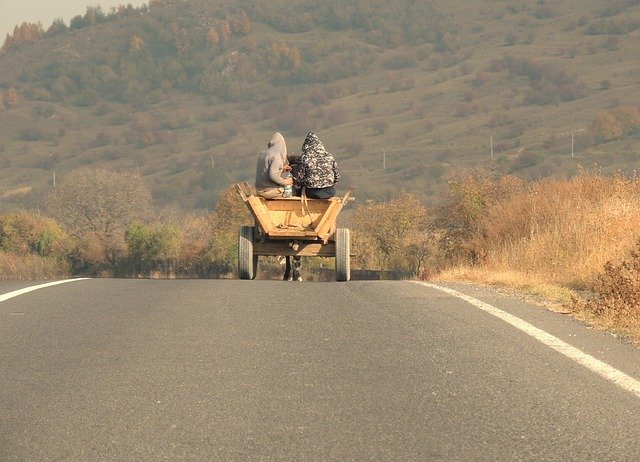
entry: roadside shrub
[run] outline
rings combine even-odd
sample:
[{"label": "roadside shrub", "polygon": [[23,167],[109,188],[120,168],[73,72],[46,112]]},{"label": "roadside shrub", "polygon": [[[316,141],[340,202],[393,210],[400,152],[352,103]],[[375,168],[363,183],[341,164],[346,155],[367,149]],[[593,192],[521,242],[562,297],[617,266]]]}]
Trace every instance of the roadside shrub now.
[{"label": "roadside shrub", "polygon": [[151,226],[139,223],[134,223],[129,226],[124,235],[128,268],[133,276],[149,276],[153,271],[157,271],[166,276],[171,275],[179,252],[181,237],[178,228],[169,224]]},{"label": "roadside shrub", "polygon": [[0,250],[6,252],[24,256],[30,254],[46,257],[64,257],[69,248],[70,242],[68,236],[54,220],[47,218],[41,218],[25,212],[0,215]]},{"label": "roadside shrub", "polygon": [[483,265],[498,270],[518,271],[524,274],[534,274],[544,281],[580,288],[589,288],[608,261],[621,261],[640,236],[640,182],[637,178],[609,177],[581,174],[571,179],[547,179],[529,183],[518,181],[505,182],[506,178],[494,180],[492,188],[494,195],[486,194],[480,196],[482,206],[470,217],[465,242]]},{"label": "roadside shrub", "polygon": [[39,256],[30,254],[22,255],[0,252],[0,280],[30,280],[58,278],[66,277],[71,274],[71,269],[69,263],[65,260]]},{"label": "roadside shrub", "polygon": [[29,279],[41,279],[59,277],[64,277],[70,274],[71,268],[67,258],[71,244],[67,235],[53,219],[43,218],[24,212],[10,214],[0,215],[0,279],[6,280]]},{"label": "roadside shrub", "polygon": [[415,197],[408,193],[402,192],[390,200],[382,203],[371,201],[358,205],[353,215],[354,245],[360,266],[369,269],[396,270],[408,271],[414,274],[420,274],[432,252],[428,238],[427,227],[428,211]]},{"label": "roadside shrub", "polygon": [[496,185],[486,171],[481,172],[460,172],[448,179],[447,183],[448,187],[447,196],[435,215],[435,227],[438,231],[437,241],[441,253],[449,264],[477,263],[481,259],[478,250],[472,243],[472,238],[479,233],[481,219],[485,216],[488,206],[492,203]]},{"label": "roadside shrub", "polygon": [[594,296],[586,301],[574,300],[574,309],[589,312],[604,321],[611,326],[626,328],[638,328],[640,324],[640,240],[626,259],[619,263],[607,262],[602,273],[597,278],[593,288]]}]

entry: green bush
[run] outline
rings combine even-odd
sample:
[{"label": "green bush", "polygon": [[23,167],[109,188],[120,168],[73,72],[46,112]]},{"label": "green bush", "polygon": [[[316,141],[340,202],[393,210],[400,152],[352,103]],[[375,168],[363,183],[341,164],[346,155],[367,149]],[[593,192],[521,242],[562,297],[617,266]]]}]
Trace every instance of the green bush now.
[{"label": "green bush", "polygon": [[134,223],[129,226],[125,233],[126,254],[128,267],[133,275],[149,276],[154,270],[167,275],[172,273],[174,264],[177,258],[180,245],[180,233],[176,227],[168,224],[164,225],[149,226],[141,223]]}]

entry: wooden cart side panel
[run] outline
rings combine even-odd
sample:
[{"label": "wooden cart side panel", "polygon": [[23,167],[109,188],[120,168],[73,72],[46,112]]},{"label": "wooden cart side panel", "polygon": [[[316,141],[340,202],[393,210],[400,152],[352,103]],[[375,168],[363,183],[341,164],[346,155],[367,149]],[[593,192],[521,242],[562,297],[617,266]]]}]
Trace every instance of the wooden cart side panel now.
[{"label": "wooden cart side panel", "polygon": [[262,199],[255,196],[251,195],[247,197],[247,203],[256,221],[265,233],[268,234],[276,227],[266,208]]},{"label": "wooden cart side panel", "polygon": [[311,200],[304,202],[297,198],[291,198],[283,199],[279,198],[269,200],[264,203],[273,222],[277,228],[285,227],[302,228],[312,230],[316,228],[332,202],[327,200]]},{"label": "wooden cart side panel", "polygon": [[276,228],[272,229],[268,236],[269,238],[274,239],[296,239],[313,240],[317,240],[317,235],[314,230],[291,228],[282,227],[284,228]]},{"label": "wooden cart side panel", "polygon": [[335,227],[338,215],[349,199],[352,189],[350,188],[345,193],[341,199],[333,199],[327,210],[321,220],[316,227],[315,230],[319,237],[326,242],[330,235],[335,231]]},{"label": "wooden cart side panel", "polygon": [[315,228],[315,232],[321,239],[326,240],[331,233],[331,228],[335,226],[336,219],[338,214],[342,207],[340,201],[332,201],[322,218],[318,223]]},{"label": "wooden cart side panel", "polygon": [[269,199],[271,200],[266,201],[265,206],[269,211],[300,211],[309,212],[315,214],[322,214],[327,208],[330,201],[326,200],[315,200],[309,199],[306,204],[306,206],[299,200]]}]

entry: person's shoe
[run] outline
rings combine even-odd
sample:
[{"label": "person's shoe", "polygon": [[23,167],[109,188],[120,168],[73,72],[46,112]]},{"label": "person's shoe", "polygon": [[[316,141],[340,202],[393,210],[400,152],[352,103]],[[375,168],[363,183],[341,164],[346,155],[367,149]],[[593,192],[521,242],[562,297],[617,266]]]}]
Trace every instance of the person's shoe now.
[{"label": "person's shoe", "polygon": [[302,281],[301,275],[300,277],[299,275],[296,279],[296,281]]},{"label": "person's shoe", "polygon": [[288,281],[293,281],[293,277],[291,276],[289,276],[287,280]]}]

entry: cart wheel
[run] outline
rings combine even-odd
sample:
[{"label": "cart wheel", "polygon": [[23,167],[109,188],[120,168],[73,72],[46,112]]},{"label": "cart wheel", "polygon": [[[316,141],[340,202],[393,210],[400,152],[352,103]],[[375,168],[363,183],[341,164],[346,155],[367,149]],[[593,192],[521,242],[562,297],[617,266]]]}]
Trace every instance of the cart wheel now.
[{"label": "cart wheel", "polygon": [[335,260],[335,275],[336,281],[340,281],[342,282],[350,280],[350,230],[346,228],[339,228],[336,230],[335,243],[336,247]]},{"label": "cart wheel", "polygon": [[254,255],[253,247],[254,237],[254,228],[250,226],[241,226],[238,238],[238,277],[241,279],[255,279],[257,271],[258,255]]}]

